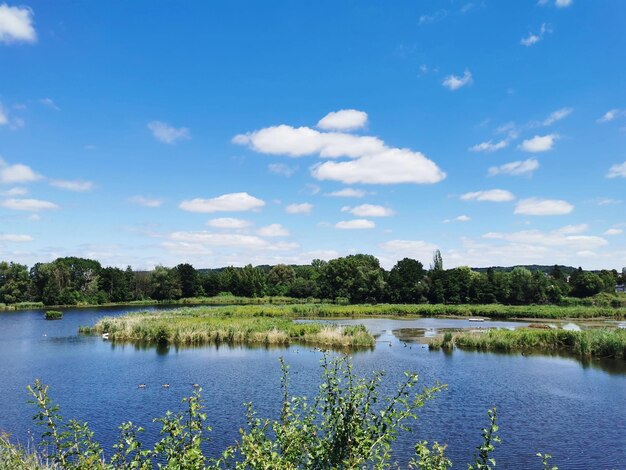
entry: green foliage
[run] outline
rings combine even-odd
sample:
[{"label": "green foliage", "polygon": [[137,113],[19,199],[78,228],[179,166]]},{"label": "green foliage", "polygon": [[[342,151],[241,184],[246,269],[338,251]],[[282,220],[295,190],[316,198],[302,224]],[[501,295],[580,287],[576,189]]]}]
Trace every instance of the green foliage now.
[{"label": "green foliage", "polygon": [[[211,429],[207,425],[200,389],[184,400],[184,410],[178,413],[166,412],[165,416],[153,420],[161,424],[161,437],[152,448],[144,447],[139,437],[144,430],[129,421],[119,426],[120,434],[108,461],[86,424],[71,420],[65,424],[57,406],[49,398],[48,387],[37,381],[28,388],[37,412],[33,419],[43,427],[40,453],[10,443],[7,435],[0,435],[0,468],[23,470],[63,469],[72,470],[118,470],[125,469],[146,470],[156,468],[175,470],[260,469],[336,469],[353,470],[366,468],[379,469],[395,468],[391,446],[401,432],[410,431],[410,425],[417,417],[417,411],[446,386],[438,384],[416,392],[418,375],[407,373],[394,392],[385,396],[380,393],[385,374],[377,371],[369,377],[356,376],[349,357],[330,358],[324,354],[322,361],[322,375],[317,394],[310,398],[290,395],[289,367],[281,360],[282,377],[281,382],[282,402],[278,419],[259,418],[252,403],[247,403],[247,428],[240,430],[240,440],[221,452],[218,459],[207,458],[203,451],[209,440],[206,435]],[[427,441],[418,441],[408,468],[424,470],[449,470],[453,462],[445,455],[446,445],[435,442],[430,448]],[[482,431],[482,439],[473,462],[467,466],[471,470],[488,470],[497,466],[493,454],[499,441],[495,407],[488,412],[490,425]],[[544,470],[559,470],[549,466],[550,455],[539,453]]]},{"label": "green foliage", "polygon": [[[626,359],[626,329],[594,329],[579,331],[574,331],[555,329],[542,330],[522,328],[514,330],[501,330],[491,329],[485,332],[462,332],[454,335],[451,343],[461,348],[473,350],[503,352],[526,351],[549,352],[560,352],[573,354],[582,358],[597,357],[609,357],[619,359]],[[434,349],[445,346],[445,339],[442,343],[432,342],[430,348]]]},{"label": "green foliage", "polygon": [[49,310],[44,313],[44,318],[47,320],[58,320],[62,319],[63,315],[63,312],[54,310]]}]

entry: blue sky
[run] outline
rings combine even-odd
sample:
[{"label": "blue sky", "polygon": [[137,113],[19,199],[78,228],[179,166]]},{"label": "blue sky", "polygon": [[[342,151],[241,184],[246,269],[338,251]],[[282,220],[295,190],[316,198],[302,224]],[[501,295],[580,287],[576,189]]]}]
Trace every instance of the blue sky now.
[{"label": "blue sky", "polygon": [[0,258],[30,264],[69,255],[92,257],[110,265],[144,268],[190,262],[199,267],[252,264],[302,263],[360,252],[375,254],[387,268],[406,255],[429,264],[433,249],[441,249],[446,267],[560,263],[591,268],[626,266],[626,4],[619,0],[473,1],[444,0],[411,2],[322,1],[318,2],[105,2],[33,1],[0,5]]}]

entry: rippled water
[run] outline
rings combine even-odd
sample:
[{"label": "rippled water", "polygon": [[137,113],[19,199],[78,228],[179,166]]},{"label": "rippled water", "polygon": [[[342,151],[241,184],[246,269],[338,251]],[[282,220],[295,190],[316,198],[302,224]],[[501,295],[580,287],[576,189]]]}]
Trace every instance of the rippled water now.
[{"label": "rippled water", "polygon": [[[414,442],[422,439],[446,441],[457,468],[465,468],[480,440],[480,430],[487,422],[486,409],[498,405],[503,445],[496,453],[499,469],[539,468],[536,451],[552,453],[554,463],[562,469],[626,468],[626,369],[623,361],[594,361],[586,365],[572,358],[463,352],[456,349],[453,353],[431,352],[420,342],[422,337],[450,329],[521,326],[516,322],[488,322],[470,324],[465,320],[419,318],[408,320],[370,318],[359,320],[337,320],[341,323],[364,323],[379,338],[375,350],[353,354],[355,369],[363,374],[382,369],[387,371],[386,387],[393,389],[405,370],[418,372],[423,385],[432,385],[436,379],[450,386],[425,407],[412,433],[398,439],[395,455],[402,464],[409,460]],[[244,425],[244,402],[253,401],[261,414],[275,416],[279,409],[279,356],[284,356],[292,369],[293,393],[313,395],[318,385],[320,353],[298,345],[285,349],[212,347],[161,350],[114,345],[97,337],[77,336],[78,326],[93,324],[100,316],[121,314],[130,308],[117,309],[76,309],[66,311],[62,321],[45,321],[40,311],[0,313],[0,427],[23,441],[31,435],[33,410],[27,403],[26,385],[39,378],[50,385],[52,397],[61,404],[64,416],[88,421],[99,439],[110,449],[120,423],[129,420],[146,426],[146,440],[155,440],[159,431],[150,419],[180,407],[181,398],[192,393],[191,383],[201,384],[212,429],[209,451],[215,454],[238,437],[238,429]],[[170,383],[170,389],[161,388],[162,383]],[[138,389],[140,382],[148,386]]]}]

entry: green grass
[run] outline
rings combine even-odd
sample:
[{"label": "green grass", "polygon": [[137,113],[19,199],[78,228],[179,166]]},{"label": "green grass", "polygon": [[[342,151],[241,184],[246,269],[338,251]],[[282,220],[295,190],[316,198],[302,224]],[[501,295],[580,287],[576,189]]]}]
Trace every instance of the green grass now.
[{"label": "green grass", "polygon": [[49,310],[45,312],[44,317],[47,320],[61,320],[63,316],[63,312],[54,310]]},{"label": "green grass", "polygon": [[623,318],[626,314],[626,309],[607,307],[588,307],[584,306],[564,307],[551,305],[507,306],[495,304],[485,305],[452,305],[430,304],[395,304],[359,305],[340,305],[324,303],[319,304],[284,305],[242,306],[219,307],[222,311],[240,315],[289,316],[298,318],[315,317],[386,316],[476,316],[503,319],[536,318],[541,319],[580,318]]},{"label": "green grass", "polygon": [[[526,351],[539,352],[562,352],[572,354],[582,358],[592,357],[626,359],[626,329],[594,329],[579,331],[572,331],[557,329],[535,329],[523,328],[514,330],[491,329],[484,332],[462,332],[455,334],[448,342],[462,349],[499,352],[522,352]],[[431,350],[446,346],[446,341],[438,340],[430,344]]]},{"label": "green grass", "polygon": [[167,311],[134,313],[119,317],[104,317],[93,327],[81,327],[80,332],[90,334],[99,334],[108,333],[110,340],[124,342],[156,344],[170,344],[180,346],[191,346],[211,344],[251,344],[284,345],[299,343],[335,348],[348,347],[373,347],[374,339],[363,326],[348,326],[326,325],[319,323],[296,323],[286,315],[264,315],[258,312],[239,313],[227,308],[182,308]]}]

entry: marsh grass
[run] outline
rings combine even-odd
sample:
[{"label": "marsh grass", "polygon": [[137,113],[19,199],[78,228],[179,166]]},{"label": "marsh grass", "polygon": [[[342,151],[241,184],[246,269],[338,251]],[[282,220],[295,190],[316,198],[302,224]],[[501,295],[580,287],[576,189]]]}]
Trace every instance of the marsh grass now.
[{"label": "marsh grass", "polygon": [[182,308],[165,311],[133,313],[120,317],[104,317],[93,327],[81,327],[80,332],[86,334],[99,334],[108,333],[110,341],[157,344],[161,345],[170,344],[178,346],[195,346],[209,344],[249,344],[288,345],[292,343],[299,343],[330,347],[373,347],[374,339],[363,326],[352,326],[326,325],[319,323],[297,323],[286,315],[265,315],[256,311],[235,312],[220,308]]},{"label": "marsh grass", "polygon": [[[514,330],[491,329],[484,332],[462,332],[455,334],[449,342],[458,347],[471,350],[502,352],[564,352],[584,358],[592,357],[626,359],[626,330],[620,329],[594,329],[579,331],[572,331],[556,329],[544,330],[521,328]],[[431,350],[446,346],[445,340],[435,340],[430,345]]]}]

